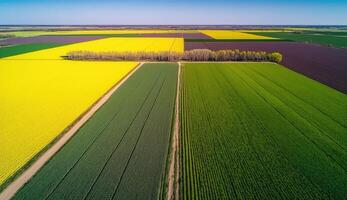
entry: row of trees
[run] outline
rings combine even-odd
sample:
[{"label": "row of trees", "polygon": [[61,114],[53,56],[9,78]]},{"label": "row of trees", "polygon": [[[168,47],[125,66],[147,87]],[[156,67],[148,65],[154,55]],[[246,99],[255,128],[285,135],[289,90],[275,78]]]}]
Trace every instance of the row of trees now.
[{"label": "row of trees", "polygon": [[185,51],[184,53],[172,52],[103,52],[81,51],[75,51],[69,52],[65,58],[71,60],[95,60],[118,61],[173,61],[171,62],[178,61],[245,61],[268,62],[274,62],[278,63],[282,61],[282,54],[275,52],[271,53],[252,51],[228,50],[224,50],[214,51],[206,49],[194,49],[196,50]]}]

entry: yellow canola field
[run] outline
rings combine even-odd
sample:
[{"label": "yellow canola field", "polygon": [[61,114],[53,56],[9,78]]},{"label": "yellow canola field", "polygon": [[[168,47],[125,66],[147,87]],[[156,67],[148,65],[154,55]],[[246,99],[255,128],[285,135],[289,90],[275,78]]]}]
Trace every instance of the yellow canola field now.
[{"label": "yellow canola field", "polygon": [[43,59],[63,59],[62,56],[65,56],[68,52],[73,51],[85,50],[98,52],[113,51],[152,51],[157,52],[161,51],[184,52],[184,38],[117,38],[111,38],[101,39],[85,42],[78,43],[54,48],[37,51],[4,58],[5,59]]},{"label": "yellow canola field", "polygon": [[260,40],[258,39],[265,40],[273,40],[277,38],[275,38],[269,37],[256,35],[247,33],[239,32],[241,31],[225,30],[200,30],[200,32],[209,36],[215,39],[226,39],[245,40]]},{"label": "yellow canola field", "polygon": [[247,29],[249,30],[245,29],[243,30],[235,30],[239,32],[244,32],[248,33],[251,32],[249,33],[256,32],[294,32],[289,30],[283,29]]},{"label": "yellow canola field", "polygon": [[18,170],[22,167],[65,129],[114,85],[134,68],[138,64],[135,62],[87,62],[60,60],[8,60],[0,59],[0,138],[0,185]]}]

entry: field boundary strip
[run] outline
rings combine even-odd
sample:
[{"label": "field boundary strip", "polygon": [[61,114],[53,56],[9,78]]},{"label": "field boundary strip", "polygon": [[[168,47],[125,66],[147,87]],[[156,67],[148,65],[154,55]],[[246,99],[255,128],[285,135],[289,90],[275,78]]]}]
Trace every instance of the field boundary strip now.
[{"label": "field boundary strip", "polygon": [[12,198],[16,193],[18,191],[54,156],[74,135],[97,111],[100,107],[106,103],[107,101],[118,88],[130,77],[145,63],[141,62],[125,76],[119,81],[98,100],[93,106],[71,126],[70,126],[68,131],[61,137],[46,151],[36,160],[11,183],[0,193],[0,200],[8,200]]},{"label": "field boundary strip", "polygon": [[173,130],[171,149],[170,167],[169,170],[168,179],[168,183],[167,200],[179,199],[179,148],[179,143],[180,121],[179,114],[180,106],[180,101],[179,103],[180,95],[180,90],[181,68],[181,62],[178,62],[178,74],[176,90],[175,111],[175,118]]}]

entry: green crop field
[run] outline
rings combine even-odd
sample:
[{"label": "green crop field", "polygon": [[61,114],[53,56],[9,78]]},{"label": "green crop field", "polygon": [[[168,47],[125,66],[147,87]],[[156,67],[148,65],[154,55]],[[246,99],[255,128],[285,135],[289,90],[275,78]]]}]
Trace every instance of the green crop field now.
[{"label": "green crop field", "polygon": [[313,43],[318,44],[335,47],[342,48],[347,48],[347,39],[346,35],[343,35],[346,33],[339,33],[338,35],[329,33],[329,32],[320,33],[308,32],[297,33],[291,32],[252,32],[252,34],[260,35],[262,36],[273,37],[278,38],[284,40],[289,40],[301,42]]},{"label": "green crop field", "polygon": [[305,33],[312,34],[319,34],[323,35],[338,36],[342,36],[346,37],[347,35],[347,31],[305,31]]},{"label": "green crop field", "polygon": [[180,120],[181,124],[181,175],[180,194],[182,199],[237,199],[345,199],[347,195],[347,96],[339,92],[278,65],[269,63],[211,63],[207,64],[197,63],[185,63],[183,67],[183,71],[180,102],[181,108]]},{"label": "green crop field", "polygon": [[97,112],[51,160],[17,193],[14,199],[133,199],[141,197],[141,199],[155,199],[160,195],[164,185],[163,180],[166,169],[166,159],[168,152],[175,100],[178,64],[167,64],[145,64],[126,81]]},{"label": "green crop field", "polygon": [[30,44],[23,44],[11,46],[3,47],[0,48],[0,58],[2,58],[17,55],[34,51],[36,51],[51,48],[61,46],[66,44],[50,43],[32,43]]}]

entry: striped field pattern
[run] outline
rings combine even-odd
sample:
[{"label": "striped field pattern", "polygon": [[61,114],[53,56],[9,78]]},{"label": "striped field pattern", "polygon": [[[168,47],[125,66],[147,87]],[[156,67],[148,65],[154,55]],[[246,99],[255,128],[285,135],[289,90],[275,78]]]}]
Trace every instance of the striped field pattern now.
[{"label": "striped field pattern", "polygon": [[14,199],[139,199],[155,199],[160,195],[164,185],[163,177],[165,170],[170,138],[175,99],[178,64],[145,64],[136,71],[111,97],[97,112],[51,160],[17,194]]},{"label": "striped field pattern", "polygon": [[186,63],[183,67],[181,98],[181,178],[180,190],[182,199],[246,199],[344,199],[347,195],[347,161],[346,157],[347,141],[347,96],[339,92],[278,65],[269,63],[231,63],[218,64]]}]

